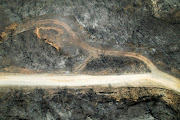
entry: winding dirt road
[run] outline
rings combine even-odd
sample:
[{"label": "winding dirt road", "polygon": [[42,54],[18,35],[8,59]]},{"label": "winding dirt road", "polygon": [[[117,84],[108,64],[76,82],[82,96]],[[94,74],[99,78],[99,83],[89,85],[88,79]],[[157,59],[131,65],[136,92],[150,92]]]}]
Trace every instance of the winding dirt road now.
[{"label": "winding dirt road", "polygon": [[[146,57],[134,52],[116,51],[107,50],[104,55],[115,56],[121,56],[135,58],[145,63],[149,69],[150,69],[151,73],[145,74],[122,75],[118,75],[98,76],[78,75],[76,74],[81,72],[86,67],[87,63],[94,59],[97,59],[102,51],[101,49],[95,48],[87,44],[81,39],[77,36],[75,32],[73,32],[69,26],[63,22],[57,19],[41,19],[43,20],[30,21],[24,24],[20,24],[17,28],[13,35],[16,35],[28,30],[33,29],[35,29],[35,32],[38,38],[46,40],[44,41],[57,49],[58,52],[63,45],[64,41],[69,43],[70,44],[75,45],[83,49],[89,53],[89,55],[84,62],[75,68],[74,69],[74,73],[77,73],[74,75],[52,75],[48,74],[28,75],[23,75],[21,74],[17,75],[1,74],[0,77],[0,85],[37,85],[39,86],[44,85],[73,86],[100,85],[104,85],[111,84],[115,86],[126,86],[141,87],[146,86],[157,87],[161,87],[173,90],[180,92],[180,80],[168,74],[161,71]],[[53,30],[57,32],[57,34],[53,35],[54,36],[43,34],[44,29],[45,30]],[[64,39],[60,36],[65,33],[68,33],[68,39]]]}]

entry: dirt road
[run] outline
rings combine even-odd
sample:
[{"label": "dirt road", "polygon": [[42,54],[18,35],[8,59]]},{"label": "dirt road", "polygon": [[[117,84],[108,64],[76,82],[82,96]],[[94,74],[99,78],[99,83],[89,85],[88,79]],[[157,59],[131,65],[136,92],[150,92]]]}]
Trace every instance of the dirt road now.
[{"label": "dirt road", "polygon": [[[115,86],[127,86],[139,87],[146,86],[157,87],[161,87],[174,90],[178,92],[180,92],[180,81],[179,79],[172,76],[159,70],[148,58],[137,53],[132,52],[120,51],[115,51],[107,50],[104,55],[115,56],[121,56],[133,58],[140,60],[146,64],[149,69],[150,69],[151,73],[147,74],[120,75],[104,76],[98,76],[76,75],[52,75],[48,74],[30,75],[8,75],[4,74],[0,76],[0,85],[39,85],[48,85],[67,86],[71,86],[102,85],[106,85],[111,84]],[[24,24],[20,24],[17,28],[13,35],[16,35],[23,32],[31,29],[35,29],[35,32],[38,38],[42,38],[47,40],[45,42],[49,44],[57,49],[57,51],[63,46],[62,41],[65,40],[60,37],[60,35],[64,32],[63,30],[68,33],[70,37],[69,38],[67,42],[74,45],[78,46],[83,49],[89,53],[89,55],[85,61],[74,69],[74,73],[78,73],[83,70],[88,62],[99,57],[99,53],[103,52],[102,51],[101,49],[95,48],[87,44],[81,39],[77,36],[75,32],[73,32],[69,26],[63,22],[59,20],[55,19],[46,19],[44,20],[31,21],[29,22]],[[49,36],[45,35],[40,32],[40,30],[49,30],[51,29],[57,31],[58,34],[54,35],[53,38]]]},{"label": "dirt road", "polygon": [[33,74],[29,75],[21,74],[1,74],[0,77],[0,86],[40,86],[44,87],[49,86],[68,86],[72,87],[81,86],[91,86],[95,85],[108,86],[110,85],[114,87],[156,87],[168,89],[173,90],[180,93],[180,80],[174,81],[167,79],[169,78],[165,78],[149,73],[147,74],[141,74],[121,75],[114,75],[100,76],[80,75],[67,75],[47,74]]}]

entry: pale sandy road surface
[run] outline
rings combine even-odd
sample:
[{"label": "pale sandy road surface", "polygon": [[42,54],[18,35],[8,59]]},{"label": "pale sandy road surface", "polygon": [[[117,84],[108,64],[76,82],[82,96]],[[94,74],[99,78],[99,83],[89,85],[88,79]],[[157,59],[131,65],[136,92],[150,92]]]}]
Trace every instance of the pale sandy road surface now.
[{"label": "pale sandy road surface", "polygon": [[[149,69],[150,69],[151,73],[143,74],[120,75],[111,75],[101,76],[79,75],[69,75],[47,74],[33,74],[29,75],[17,74],[5,74],[1,73],[0,76],[0,86],[8,86],[12,85],[25,86],[83,86],[100,85],[105,86],[110,84],[113,86],[117,86],[122,87],[120,86],[131,87],[158,87],[172,90],[176,91],[180,93],[180,80],[159,70],[148,58],[137,53],[132,52],[118,51],[113,51],[109,50],[104,54],[112,56],[121,56],[139,59],[145,63]],[[52,19],[46,19],[48,20],[44,20],[34,21],[34,24],[31,22],[25,24],[19,25],[19,26],[15,32],[14,35],[16,35],[23,32],[23,31],[27,31],[29,29],[36,28],[36,32],[38,39],[40,36],[39,37],[38,27],[40,27],[46,30],[46,26],[43,25],[46,24],[53,24],[63,26],[69,33],[72,37],[73,38],[69,41],[71,44],[75,44],[87,51],[89,54],[86,61],[75,68],[75,72],[78,71],[76,72],[82,71],[88,62],[92,59],[94,59],[98,57],[98,53],[100,53],[102,49],[98,49],[91,46],[87,44],[82,40],[76,36],[76,34],[72,31],[70,27],[63,22],[58,20]],[[55,44],[50,43],[53,47],[57,48],[61,47],[59,41],[60,43],[60,39],[57,39],[57,43]],[[62,30],[57,28],[55,28],[55,30],[60,31]],[[51,27],[52,30],[55,27]]]},{"label": "pale sandy road surface", "polygon": [[88,86],[93,86],[98,85],[103,86],[107,86],[111,85],[113,87],[156,87],[168,89],[173,90],[180,93],[180,81],[178,80],[173,80],[159,76],[151,74],[152,73],[149,73],[145,74],[140,74],[120,75],[108,75],[100,76],[80,75],[67,75],[47,74],[32,74],[28,75],[24,74],[6,74],[0,75],[0,86],[44,86],[42,87],[51,86],[60,86],[60,87],[64,86],[69,87]]}]

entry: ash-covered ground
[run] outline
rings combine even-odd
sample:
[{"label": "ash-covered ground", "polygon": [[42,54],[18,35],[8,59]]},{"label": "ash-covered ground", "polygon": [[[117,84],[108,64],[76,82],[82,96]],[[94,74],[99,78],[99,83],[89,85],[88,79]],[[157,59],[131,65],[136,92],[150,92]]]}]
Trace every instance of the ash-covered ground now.
[{"label": "ash-covered ground", "polygon": [[[15,23],[23,23],[31,19],[46,15],[56,15],[60,17],[69,16],[75,19],[71,23],[73,24],[78,23],[82,30],[80,34],[85,32],[83,40],[89,45],[106,50],[112,49],[116,50],[136,52],[141,54],[147,57],[161,70],[177,77],[180,75],[180,49],[179,45],[180,31],[179,16],[180,4],[178,0],[166,1],[168,0],[123,0],[119,1],[115,0],[108,1],[108,0],[101,1],[95,0],[88,1],[80,0],[76,1],[72,0],[63,1],[55,0],[33,0],[29,1],[25,0],[0,0],[0,13],[2,17],[0,19],[1,24],[0,28],[0,32],[4,32],[8,25]],[[4,41],[4,43],[0,44],[0,61],[6,61],[0,64],[1,69],[13,66],[18,66],[17,63],[22,63],[20,67],[24,65],[24,68],[32,68],[37,70],[50,68],[51,69],[57,69],[66,68],[70,70],[73,63],[71,57],[66,59],[58,55],[53,48],[49,48],[48,45],[42,45],[43,49],[33,42],[37,37],[28,32],[20,33],[22,34],[12,38],[13,30],[12,30],[8,41]],[[48,57],[44,57],[42,54],[37,55],[36,50],[40,51]],[[28,46],[35,50],[31,54],[28,50]],[[19,40],[18,44],[22,44],[20,47],[13,42]],[[29,44],[24,46],[24,50],[22,50],[21,46],[26,43]],[[3,36],[1,33],[1,41],[3,40]],[[16,58],[14,61],[11,57]],[[123,71],[124,69],[118,71]]]},{"label": "ash-covered ground", "polygon": [[180,98],[177,94],[170,91],[164,89],[150,88],[117,88],[115,89],[110,87],[108,88],[103,88],[99,89],[95,88],[78,89],[66,88],[51,88],[47,89],[39,88],[33,88],[29,89],[25,88],[1,88],[0,105],[0,119],[3,120],[180,120],[179,112],[180,108],[179,103]]},{"label": "ash-covered ground", "polygon": [[[110,74],[139,73],[150,72],[142,62],[132,58],[126,57],[108,56],[104,56],[107,50],[114,50],[134,52],[142,54],[152,61],[160,70],[168,73],[179,78],[180,76],[180,15],[180,4],[179,0],[104,0],[49,0],[0,0],[0,72],[22,72],[29,73],[48,72],[56,72],[61,73],[61,71],[71,72],[74,66],[81,63],[87,58],[87,51],[72,45],[68,49],[70,57],[62,51],[58,52],[55,47],[45,43],[45,39],[39,39],[34,29],[29,29],[18,34],[14,35],[17,26],[34,19],[40,19],[41,17],[48,16],[48,18],[56,19],[55,15],[61,18],[69,18],[64,21],[86,44],[103,50],[98,59],[94,59],[88,62],[86,67],[84,73],[97,74],[99,75],[101,71],[105,70],[105,74]],[[154,88],[119,88],[117,89],[96,87],[91,89],[85,89],[55,88],[51,89],[37,88],[38,89],[30,88],[5,88],[1,87],[0,92],[0,120],[90,120],[151,120],[180,120],[180,95],[172,91]],[[79,27],[72,27],[76,25]]]}]

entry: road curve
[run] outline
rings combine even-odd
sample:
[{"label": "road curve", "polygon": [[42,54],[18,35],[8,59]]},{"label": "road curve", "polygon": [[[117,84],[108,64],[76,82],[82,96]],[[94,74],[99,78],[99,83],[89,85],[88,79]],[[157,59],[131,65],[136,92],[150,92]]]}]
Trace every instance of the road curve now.
[{"label": "road curve", "polygon": [[[121,56],[135,58],[145,63],[152,73],[147,74],[122,75],[113,76],[89,76],[85,75],[67,76],[63,76],[55,75],[51,76],[46,74],[44,75],[15,75],[17,76],[11,75],[1,75],[0,78],[0,85],[55,85],[74,86],[85,85],[89,85],[108,84],[112,84],[120,86],[127,85],[125,86],[143,87],[141,86],[162,87],[174,90],[178,92],[180,92],[180,81],[179,79],[172,76],[159,70],[148,58],[144,56],[134,52],[118,51],[107,50],[104,55],[115,56]],[[76,45],[82,48],[89,53],[89,55],[85,61],[83,63],[76,67],[74,71],[75,73],[83,70],[88,62],[91,60],[99,57],[99,53],[103,52],[102,51],[101,49],[95,48],[87,44],[81,39],[77,36],[75,32],[73,32],[69,26],[63,22],[57,19],[46,19],[42,20],[39,20],[23,24],[19,24],[19,25],[13,35],[16,35],[28,30],[33,29],[35,29],[35,33],[36,33],[38,38],[46,38],[46,42],[57,49],[57,52],[62,45],[61,42],[62,39],[59,38],[59,35],[63,33],[62,28],[68,33],[71,37],[68,42],[72,44]],[[51,38],[46,37],[40,33],[40,29],[45,30],[53,29],[54,30],[58,32],[57,36],[55,36],[57,40],[52,42]],[[55,82],[51,80],[57,78]],[[61,81],[64,80],[63,82]],[[36,81],[37,83],[34,82]]]}]

